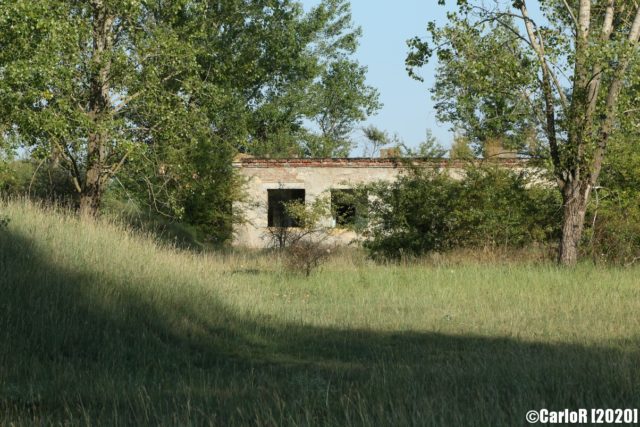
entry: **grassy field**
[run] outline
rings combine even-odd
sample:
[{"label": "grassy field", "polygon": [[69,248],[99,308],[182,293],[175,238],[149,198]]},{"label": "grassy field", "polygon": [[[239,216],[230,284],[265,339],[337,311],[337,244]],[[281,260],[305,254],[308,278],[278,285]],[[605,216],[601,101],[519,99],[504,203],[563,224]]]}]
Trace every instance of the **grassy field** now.
[{"label": "grassy field", "polygon": [[257,254],[202,255],[160,247],[151,239],[106,222],[84,223],[65,214],[41,209],[20,201],[1,206],[1,214],[11,218],[8,226],[0,231],[0,425],[309,425],[318,426],[411,425],[525,425],[524,414],[530,409],[631,408],[640,407],[640,269],[598,269],[585,264],[574,270],[562,270],[550,265],[379,266],[356,253],[344,253],[307,278],[283,272],[276,257]]}]

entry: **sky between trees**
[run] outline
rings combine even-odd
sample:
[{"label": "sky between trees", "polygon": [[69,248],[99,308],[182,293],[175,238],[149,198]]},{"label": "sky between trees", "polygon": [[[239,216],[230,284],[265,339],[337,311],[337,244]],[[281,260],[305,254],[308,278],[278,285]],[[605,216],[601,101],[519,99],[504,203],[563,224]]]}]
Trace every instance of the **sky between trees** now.
[{"label": "sky between trees", "polygon": [[[425,35],[427,22],[432,20],[441,25],[446,23],[446,13],[455,9],[455,1],[445,6],[438,6],[436,0],[404,0],[393,2],[386,0],[351,0],[353,20],[355,24],[362,27],[363,33],[355,58],[363,65],[368,67],[367,82],[380,91],[380,99],[384,105],[377,115],[370,117],[366,123],[399,135],[409,147],[416,147],[425,137],[426,128],[430,128],[442,146],[449,147],[453,139],[453,134],[449,129],[449,124],[437,123],[432,101],[428,90],[432,86],[436,61],[430,63],[421,71],[426,81],[422,83],[413,80],[406,74],[404,61],[408,50],[405,40],[418,35]],[[301,0],[306,10],[318,4],[320,0]],[[361,132],[356,132],[353,139],[361,144],[364,140]],[[358,148],[351,154],[360,156],[362,149]],[[533,11],[535,17],[537,11]]]}]

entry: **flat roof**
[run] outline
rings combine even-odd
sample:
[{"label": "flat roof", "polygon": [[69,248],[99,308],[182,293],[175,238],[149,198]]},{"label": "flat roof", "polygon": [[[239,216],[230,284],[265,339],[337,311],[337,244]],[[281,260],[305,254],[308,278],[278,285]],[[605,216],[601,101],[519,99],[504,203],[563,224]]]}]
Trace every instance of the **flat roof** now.
[{"label": "flat roof", "polygon": [[483,164],[500,165],[504,167],[516,167],[525,165],[530,161],[527,159],[502,159],[502,158],[466,160],[457,160],[437,158],[393,158],[269,158],[241,157],[233,160],[233,166],[240,168],[271,168],[294,167],[309,167],[342,168],[346,167],[357,168],[392,168],[405,167],[410,165],[440,168],[462,168],[469,165],[470,161],[476,164]]}]

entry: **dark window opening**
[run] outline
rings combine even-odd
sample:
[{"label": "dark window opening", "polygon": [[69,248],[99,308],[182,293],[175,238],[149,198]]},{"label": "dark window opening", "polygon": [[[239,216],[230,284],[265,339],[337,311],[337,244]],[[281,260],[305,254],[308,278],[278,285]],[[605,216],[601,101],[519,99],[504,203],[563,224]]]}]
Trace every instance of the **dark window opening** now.
[{"label": "dark window opening", "polygon": [[305,204],[305,189],[275,189],[273,190],[268,190],[268,227],[296,227],[300,226],[299,222],[296,218],[292,218],[287,212],[286,205],[293,202]]},{"label": "dark window opening", "polygon": [[366,224],[367,203],[366,196],[357,193],[351,189],[331,190],[331,205],[333,217],[337,227],[350,227]]}]

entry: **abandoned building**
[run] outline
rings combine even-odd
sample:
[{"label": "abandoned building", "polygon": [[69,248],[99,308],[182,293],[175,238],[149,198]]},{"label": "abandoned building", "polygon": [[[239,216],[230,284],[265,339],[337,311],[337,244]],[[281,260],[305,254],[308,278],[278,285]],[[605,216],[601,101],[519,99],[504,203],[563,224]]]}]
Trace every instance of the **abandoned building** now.
[{"label": "abandoned building", "polygon": [[[394,181],[406,167],[406,162],[393,158],[299,158],[279,159],[240,157],[235,160],[233,165],[245,180],[247,199],[233,208],[241,211],[245,219],[245,223],[237,226],[234,231],[234,245],[252,248],[264,248],[269,244],[267,230],[271,227],[296,227],[295,221],[287,215],[283,202],[296,201],[309,204],[321,196],[329,196],[331,203],[332,218],[325,218],[326,226],[333,228],[332,238],[336,244],[348,244],[358,237],[349,227],[350,223],[357,220],[359,207],[347,198],[339,197],[352,190],[354,186],[380,181]],[[422,166],[447,170],[455,178],[461,175],[464,165],[461,161],[443,159],[435,160],[412,160]],[[517,159],[503,159],[499,162],[509,167],[519,168],[524,166],[522,161]]]}]

